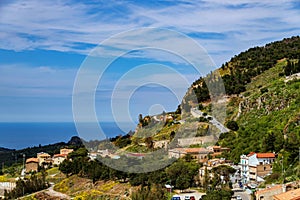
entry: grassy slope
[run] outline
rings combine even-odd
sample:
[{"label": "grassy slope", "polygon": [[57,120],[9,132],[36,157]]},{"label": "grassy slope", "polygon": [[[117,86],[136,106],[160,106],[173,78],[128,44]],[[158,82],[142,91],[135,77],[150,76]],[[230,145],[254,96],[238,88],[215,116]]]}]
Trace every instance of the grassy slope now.
[{"label": "grassy slope", "polygon": [[59,183],[55,185],[54,189],[57,191],[67,194],[75,199],[126,199],[124,195],[130,190],[133,189],[128,183],[121,183],[113,181],[108,181],[106,182],[102,181],[96,182],[94,185],[91,180],[79,177],[75,175],[65,179]]},{"label": "grassy slope", "polygon": [[[278,74],[283,71],[283,67],[286,63],[283,59],[274,67],[266,71],[262,74],[253,79],[251,83],[247,85],[247,91],[243,93],[244,97],[243,99],[237,97],[232,99],[228,107],[228,118],[233,120],[236,116],[238,111],[238,105],[242,100],[243,104],[242,115],[237,119],[240,129],[237,133],[228,135],[228,137],[219,143],[232,148],[231,159],[237,162],[241,153],[248,153],[252,151],[263,151],[266,147],[264,141],[264,139],[268,133],[275,133],[277,141],[275,142],[277,146],[277,151],[280,151],[282,147],[280,144],[283,139],[284,131],[285,127],[299,115],[299,107],[300,97],[299,93],[300,83],[299,81],[292,81],[286,84],[284,81],[285,77],[279,77]],[[299,126],[295,126],[288,131],[298,133],[298,140],[299,138]],[[264,89],[268,90],[263,93]],[[263,103],[259,103],[260,99]]]}]

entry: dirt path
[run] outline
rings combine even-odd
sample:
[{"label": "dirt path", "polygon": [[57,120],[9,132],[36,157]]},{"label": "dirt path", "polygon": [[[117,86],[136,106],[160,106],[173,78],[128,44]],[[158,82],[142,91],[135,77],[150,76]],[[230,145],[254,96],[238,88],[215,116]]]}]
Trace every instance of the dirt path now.
[{"label": "dirt path", "polygon": [[45,189],[45,193],[52,197],[59,197],[61,199],[70,199],[70,198],[69,196],[65,194],[60,192],[54,191],[53,187],[55,186],[53,184],[51,187],[46,190]]}]

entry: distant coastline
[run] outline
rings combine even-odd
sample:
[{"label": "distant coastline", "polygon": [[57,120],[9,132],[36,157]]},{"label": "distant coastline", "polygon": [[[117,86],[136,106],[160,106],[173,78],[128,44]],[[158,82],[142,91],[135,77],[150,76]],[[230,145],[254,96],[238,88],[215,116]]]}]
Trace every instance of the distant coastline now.
[{"label": "distant coastline", "polygon": [[[67,142],[73,136],[79,136],[76,129],[74,122],[0,122],[0,136],[1,138],[0,143],[0,147],[4,148],[13,149],[19,150],[24,148],[51,144],[59,142]],[[101,126],[103,130],[108,138],[116,136],[121,134],[122,135],[128,133],[123,131],[113,122],[101,122]],[[125,126],[128,131],[135,128],[125,124]]]}]

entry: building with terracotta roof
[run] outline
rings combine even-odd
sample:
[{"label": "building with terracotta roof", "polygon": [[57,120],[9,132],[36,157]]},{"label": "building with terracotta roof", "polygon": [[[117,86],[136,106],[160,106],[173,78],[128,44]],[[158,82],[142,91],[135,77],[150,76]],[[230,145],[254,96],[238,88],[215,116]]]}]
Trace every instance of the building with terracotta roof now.
[{"label": "building with terracotta roof", "polygon": [[63,148],[64,149],[60,149],[60,154],[63,154],[67,155],[75,150],[71,149]]},{"label": "building with terracotta roof", "polygon": [[261,189],[255,192],[255,196],[257,200],[273,200],[273,196],[281,193],[285,191],[285,190],[284,186],[280,185],[274,185],[276,186],[272,186],[264,189]]},{"label": "building with terracotta roof", "polygon": [[229,152],[230,150],[231,149],[227,147],[217,146],[209,146],[208,149],[212,151],[213,151],[212,157],[214,158],[218,156],[221,156],[223,152]]},{"label": "building with terracotta roof", "polygon": [[286,192],[280,194],[274,195],[272,200],[300,200],[300,188],[298,189],[297,189]]},{"label": "building with terracotta roof", "polygon": [[170,149],[168,153],[169,154],[169,158],[177,158],[175,159],[181,158],[187,155],[191,155],[192,158],[197,160],[202,163],[207,162],[209,158],[208,155],[213,153],[213,151],[203,148],[176,148],[174,149]]},{"label": "building with terracotta roof", "polygon": [[67,158],[67,154],[55,154],[53,157],[53,164],[58,166],[59,165]]},{"label": "building with terracotta roof", "polygon": [[263,177],[272,173],[272,165],[275,160],[275,156],[276,157],[274,153],[259,153],[251,152],[250,154],[246,155],[242,155],[240,156],[240,160],[241,176],[243,180],[244,183],[251,182],[258,182],[263,181]]},{"label": "building with terracotta roof", "polygon": [[26,160],[25,169],[26,173],[33,172],[33,171],[36,172],[38,171],[39,162],[37,158],[29,158]]},{"label": "building with terracotta roof", "polygon": [[40,152],[41,153],[37,153],[37,158],[40,166],[42,166],[43,163],[47,163],[46,159],[47,160],[51,158],[51,157],[48,153]]}]

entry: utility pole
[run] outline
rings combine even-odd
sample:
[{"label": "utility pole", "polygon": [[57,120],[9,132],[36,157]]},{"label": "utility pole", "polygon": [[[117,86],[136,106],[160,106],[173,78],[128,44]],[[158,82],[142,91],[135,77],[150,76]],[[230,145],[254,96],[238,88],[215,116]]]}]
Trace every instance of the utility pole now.
[{"label": "utility pole", "polygon": [[284,177],[284,172],[285,174],[284,169],[284,165],[283,164],[284,158],[283,154],[282,157],[282,176],[283,180],[282,182],[284,185],[284,180],[285,178]]}]

